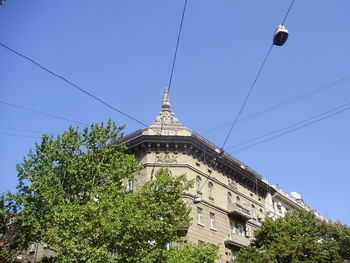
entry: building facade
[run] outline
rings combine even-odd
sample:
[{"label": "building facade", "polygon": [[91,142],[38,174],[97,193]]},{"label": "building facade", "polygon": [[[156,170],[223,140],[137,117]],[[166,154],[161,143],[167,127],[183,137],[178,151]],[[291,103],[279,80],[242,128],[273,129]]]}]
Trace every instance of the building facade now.
[{"label": "building facade", "polygon": [[277,218],[283,216],[288,209],[311,209],[304,204],[302,200],[290,196],[282,190],[271,184],[267,180],[250,168],[198,134],[183,126],[172,111],[170,106],[169,95],[166,88],[163,97],[160,113],[153,124],[147,128],[135,132],[125,137],[130,153],[135,155],[137,161],[144,165],[143,176],[135,182],[135,187],[147,180],[152,179],[156,170],[165,167],[169,169],[172,175],[186,174],[187,178],[195,180],[195,186],[183,195],[183,199],[192,209],[192,225],[188,227],[184,242],[195,243],[205,242],[220,246],[221,262],[231,262],[238,250],[243,247],[249,246],[255,231],[259,228],[266,217]]}]

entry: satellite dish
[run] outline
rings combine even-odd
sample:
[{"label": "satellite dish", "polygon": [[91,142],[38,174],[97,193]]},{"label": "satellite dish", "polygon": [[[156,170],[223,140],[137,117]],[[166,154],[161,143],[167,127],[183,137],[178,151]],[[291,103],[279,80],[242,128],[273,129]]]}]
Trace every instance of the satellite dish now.
[{"label": "satellite dish", "polygon": [[291,192],[291,196],[298,200],[301,200],[302,198],[300,194],[296,192]]}]

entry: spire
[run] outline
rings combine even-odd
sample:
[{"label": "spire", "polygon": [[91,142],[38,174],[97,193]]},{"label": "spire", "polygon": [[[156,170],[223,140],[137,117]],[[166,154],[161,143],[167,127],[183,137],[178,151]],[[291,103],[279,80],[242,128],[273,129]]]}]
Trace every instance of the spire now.
[{"label": "spire", "polygon": [[143,134],[154,135],[168,135],[191,136],[191,131],[186,128],[179,122],[171,108],[169,96],[169,92],[168,88],[165,88],[162,100],[161,106],[161,110],[159,114],[156,118],[155,122],[152,123],[149,128],[144,131]]},{"label": "spire", "polygon": [[170,105],[169,93],[168,88],[165,88],[162,100],[160,113],[156,119],[156,120],[151,126],[151,127],[158,126],[162,126],[163,129],[166,126],[181,126],[182,128],[182,125],[175,116],[175,115],[172,111]]},{"label": "spire", "polygon": [[170,107],[171,107],[169,96],[168,88],[165,88],[162,101],[161,107],[161,111],[171,111]]}]

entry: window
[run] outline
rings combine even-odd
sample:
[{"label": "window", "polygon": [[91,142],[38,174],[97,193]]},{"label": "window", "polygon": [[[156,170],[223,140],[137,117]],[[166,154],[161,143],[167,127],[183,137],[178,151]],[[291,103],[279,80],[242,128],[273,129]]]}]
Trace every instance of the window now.
[{"label": "window", "polygon": [[134,182],[135,181],[132,180],[128,181],[127,191],[128,190],[129,191],[133,191],[134,189]]},{"label": "window", "polygon": [[202,225],[202,208],[197,207],[197,224]]},{"label": "window", "polygon": [[282,208],[280,204],[277,205],[278,211],[281,215],[282,213]]},{"label": "window", "polygon": [[210,182],[208,184],[208,194],[209,198],[213,198],[213,184],[214,183]]},{"label": "window", "polygon": [[201,179],[198,175],[196,178],[196,188],[197,192],[200,192],[201,190]]},{"label": "window", "polygon": [[214,229],[216,229],[215,220],[215,214],[213,213],[209,213],[210,217],[210,229],[216,230]]},{"label": "window", "polygon": [[240,199],[238,195],[236,198],[236,203],[239,204],[240,203]]},{"label": "window", "polygon": [[232,261],[236,259],[237,257],[237,256],[235,251],[231,251],[231,259]]},{"label": "window", "polygon": [[227,195],[227,200],[228,204],[232,204],[232,195],[229,191]]},{"label": "window", "polygon": [[245,233],[243,225],[239,224],[237,226],[238,234],[243,237],[245,236]]},{"label": "window", "polygon": [[234,235],[235,233],[236,235],[236,230],[234,221],[231,220],[230,223],[230,236]]},{"label": "window", "polygon": [[251,207],[251,213],[254,220],[256,220],[256,209],[254,204],[252,204]]}]

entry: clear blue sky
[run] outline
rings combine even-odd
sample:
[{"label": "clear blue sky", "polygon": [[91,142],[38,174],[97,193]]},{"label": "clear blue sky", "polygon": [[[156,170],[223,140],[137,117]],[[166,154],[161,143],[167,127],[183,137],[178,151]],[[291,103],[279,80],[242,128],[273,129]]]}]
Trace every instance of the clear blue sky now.
[{"label": "clear blue sky", "polygon": [[[183,0],[121,1],[117,0],[93,1],[49,1],[45,0],[23,1],[8,0],[0,9],[0,41],[32,58],[118,108],[148,124],[154,120],[159,111],[162,92],[168,81]],[[240,106],[271,43],[273,32],[286,13],[290,0],[259,1],[255,0],[189,0],[171,92],[172,106],[179,120],[189,128],[198,132],[221,147],[229,128],[217,128],[232,121]],[[243,117],[275,104],[350,75],[349,0],[297,0],[285,23],[291,35],[285,46],[274,48],[243,113]],[[350,180],[350,135],[349,111],[284,136],[234,154],[234,156],[288,192],[298,191],[307,203],[328,218],[350,224],[349,192]],[[126,134],[143,127],[109,109],[23,59],[0,47],[0,101],[15,104],[86,123],[106,121],[110,118],[119,124],[126,124]],[[14,190],[17,180],[15,167],[39,139],[28,137],[17,137],[9,135],[40,137],[40,133],[58,134],[66,129],[71,123],[0,104],[0,168],[0,191]],[[349,80],[339,85],[279,109],[237,124],[227,144],[228,147],[286,126],[350,102]]]}]

